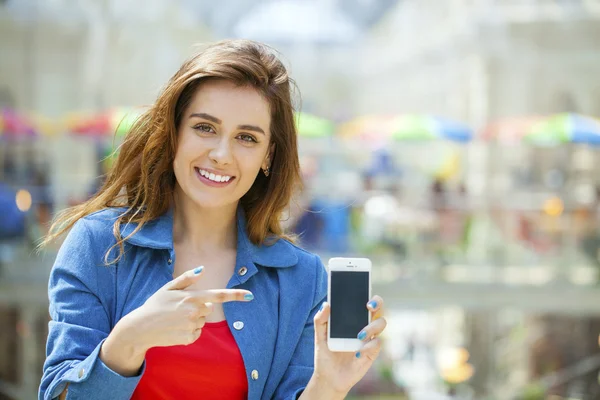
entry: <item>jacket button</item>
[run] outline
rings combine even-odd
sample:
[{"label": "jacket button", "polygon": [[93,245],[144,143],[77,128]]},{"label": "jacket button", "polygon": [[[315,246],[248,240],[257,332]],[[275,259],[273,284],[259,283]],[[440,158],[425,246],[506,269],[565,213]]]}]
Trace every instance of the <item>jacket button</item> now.
[{"label": "jacket button", "polygon": [[172,259],[170,258],[169,257],[168,262],[169,265],[172,264]]},{"label": "jacket button", "polygon": [[235,321],[233,324],[234,329],[238,330],[238,331],[243,329],[244,327],[244,323],[241,321]]},{"label": "jacket button", "polygon": [[259,376],[259,374],[257,370],[254,370],[251,372],[251,376],[252,380],[258,380]]},{"label": "jacket button", "polygon": [[248,271],[248,269],[244,266],[240,268],[238,272],[239,275],[242,276],[246,275],[246,274]]},{"label": "jacket button", "polygon": [[85,373],[85,369],[83,368],[81,368],[78,373],[78,377],[81,379]]}]

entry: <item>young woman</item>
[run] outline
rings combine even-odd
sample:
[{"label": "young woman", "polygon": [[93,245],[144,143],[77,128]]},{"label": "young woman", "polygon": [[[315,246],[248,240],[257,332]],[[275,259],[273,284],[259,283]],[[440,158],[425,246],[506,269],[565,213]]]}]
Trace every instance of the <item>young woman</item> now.
[{"label": "young woman", "polygon": [[329,306],[325,303],[327,274],[319,258],[298,248],[281,230],[279,218],[301,182],[291,94],[292,82],[281,62],[266,45],[238,40],[217,43],[184,63],[162,91],[154,105],[137,121],[125,139],[116,162],[101,190],[89,201],[67,211],[57,218],[47,242],[71,228],[58,254],[49,280],[50,322],[45,366],[38,398],[97,399],[341,399],[366,372],[381,349],[377,337],[385,327],[385,320],[378,317],[384,301],[376,295],[367,305],[374,318],[359,337],[365,340],[363,349],[355,354],[329,352],[326,341]]}]

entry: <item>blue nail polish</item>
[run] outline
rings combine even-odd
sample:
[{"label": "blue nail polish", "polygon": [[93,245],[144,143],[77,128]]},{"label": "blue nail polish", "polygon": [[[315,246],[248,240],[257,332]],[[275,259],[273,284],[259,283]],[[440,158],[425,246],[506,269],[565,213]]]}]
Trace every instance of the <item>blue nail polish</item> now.
[{"label": "blue nail polish", "polygon": [[193,271],[194,274],[197,275],[201,273],[203,269],[203,266],[202,266],[195,268]]},{"label": "blue nail polish", "polygon": [[373,300],[372,302],[371,300],[368,304],[372,309],[376,309],[377,305],[377,302]]},{"label": "blue nail polish", "polygon": [[254,299],[254,295],[252,293],[248,293],[244,295],[244,300],[249,301],[253,300]]},{"label": "blue nail polish", "polygon": [[361,357],[361,353],[359,352],[358,352],[355,354],[356,358],[360,358]]},{"label": "blue nail polish", "polygon": [[319,310],[319,312],[323,310],[324,306],[325,303],[321,303]]},{"label": "blue nail polish", "polygon": [[366,337],[367,333],[365,331],[361,331],[358,335],[359,336],[357,336],[359,340],[364,340]]}]

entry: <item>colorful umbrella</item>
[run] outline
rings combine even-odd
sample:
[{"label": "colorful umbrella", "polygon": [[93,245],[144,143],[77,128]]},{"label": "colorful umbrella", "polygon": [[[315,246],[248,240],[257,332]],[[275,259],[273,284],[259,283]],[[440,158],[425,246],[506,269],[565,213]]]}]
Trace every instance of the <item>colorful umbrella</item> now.
[{"label": "colorful umbrella", "polygon": [[338,136],[344,139],[375,140],[387,139],[391,131],[391,127],[390,123],[394,121],[394,117],[379,115],[367,115],[363,116],[360,116],[340,125],[337,131]]},{"label": "colorful umbrella", "polygon": [[53,118],[37,113],[33,113],[29,115],[31,123],[35,127],[36,133],[42,136],[54,136],[58,134],[63,132],[63,127],[59,119]]},{"label": "colorful umbrella", "polygon": [[7,108],[3,108],[0,112],[0,137],[16,139],[17,138],[31,138],[37,136],[37,133],[32,123],[23,115],[18,113],[14,110]]},{"label": "colorful umbrella", "polygon": [[66,127],[69,132],[76,135],[95,137],[102,137],[111,133],[112,129],[112,125],[110,115],[107,113],[99,113],[97,114],[72,114],[67,117]]},{"label": "colorful umbrella", "polygon": [[472,130],[466,125],[457,121],[445,118],[427,115],[402,115],[395,118],[391,125],[391,137],[395,140],[423,141],[439,139],[444,139],[459,142],[467,142],[471,140],[473,135]]},{"label": "colorful umbrella", "polygon": [[358,118],[340,126],[338,133],[342,138],[373,140],[422,141],[441,139],[463,142],[469,141],[473,136],[472,131],[468,126],[456,121],[444,118],[427,115],[413,114],[394,116],[371,115]]},{"label": "colorful umbrella", "polygon": [[480,135],[483,140],[490,141],[496,141],[506,143],[513,143],[522,141],[524,134],[536,124],[544,120],[544,117],[540,116],[528,116],[526,117],[518,117],[506,118],[491,122],[483,128]]},{"label": "colorful umbrella", "polygon": [[542,145],[555,145],[563,143],[582,143],[594,145],[600,145],[600,121],[592,118],[581,115],[569,113],[562,113],[547,118],[536,123],[524,134],[523,139],[527,142]]},{"label": "colorful umbrella", "polygon": [[332,136],[335,131],[335,127],[334,123],[326,119],[305,113],[297,113],[296,116],[298,135],[303,137],[316,138],[327,137]]},{"label": "colorful umbrella", "polygon": [[120,137],[124,136],[129,130],[144,110],[140,108],[133,108],[129,109],[122,108],[118,109],[114,109],[95,114],[73,114],[68,118],[67,127],[70,132],[75,134],[96,137],[109,137],[115,134]]}]

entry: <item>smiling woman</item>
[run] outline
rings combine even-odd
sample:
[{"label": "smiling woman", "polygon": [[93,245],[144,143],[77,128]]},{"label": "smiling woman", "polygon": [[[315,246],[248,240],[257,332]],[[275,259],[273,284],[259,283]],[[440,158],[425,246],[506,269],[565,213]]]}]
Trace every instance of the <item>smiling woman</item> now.
[{"label": "smiling woman", "polygon": [[[96,399],[341,399],[366,372],[380,351],[378,336],[386,326],[383,317],[366,327],[365,345],[357,355],[330,352],[326,343],[329,308],[326,303],[327,275],[319,257],[297,248],[279,225],[282,212],[301,183],[291,94],[293,83],[273,50],[257,42],[237,40],[216,43],[183,64],[159,95],[154,105],[138,119],[127,135],[103,187],[92,199],[57,216],[46,243],[70,229],[52,268],[49,285],[51,321],[39,398]],[[383,301],[376,295],[369,309],[373,315],[382,313]]]},{"label": "smiling woman", "polygon": [[[102,190],[91,200],[60,215],[51,234],[46,243],[73,226],[75,222],[84,216],[107,207],[127,206],[127,211],[115,221],[114,226],[127,222],[139,223],[136,232],[147,222],[165,213],[171,206],[171,195],[177,189],[173,162],[177,151],[190,128],[201,131],[232,129],[230,120],[224,128],[222,118],[244,111],[246,119],[238,118],[240,127],[252,133],[255,140],[259,129],[267,136],[261,141],[269,151],[267,174],[276,167],[278,172],[269,178],[259,175],[240,201],[249,222],[249,238],[257,245],[270,236],[291,238],[283,234],[279,222],[280,215],[294,192],[301,187],[296,135],[291,95],[294,83],[272,49],[249,41],[227,41],[211,46],[185,62],[168,83],[154,105],[137,120],[124,140],[117,161],[108,175]],[[117,244],[122,252],[123,238],[117,237]],[[220,88],[214,86],[228,86],[227,93],[221,93]],[[208,93],[201,94],[200,87],[206,87]],[[220,112],[228,115],[214,115]],[[199,104],[206,109],[198,109]]]}]

